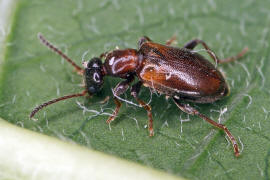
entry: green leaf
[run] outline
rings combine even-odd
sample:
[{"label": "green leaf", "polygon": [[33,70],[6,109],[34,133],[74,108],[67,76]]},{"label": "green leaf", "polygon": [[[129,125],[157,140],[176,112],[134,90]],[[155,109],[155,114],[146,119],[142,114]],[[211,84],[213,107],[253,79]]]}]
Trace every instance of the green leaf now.
[{"label": "green leaf", "polygon": [[[122,0],[114,1],[82,0],[78,1],[28,0],[20,0],[16,5],[16,9],[11,19],[11,26],[10,33],[1,52],[3,56],[0,72],[0,116],[9,122],[27,129],[63,140],[73,142],[82,146],[145,165],[177,175],[192,179],[207,179],[211,178],[228,179],[269,179],[270,169],[270,137],[269,133],[270,121],[269,115],[270,109],[269,51],[270,3],[266,1],[188,1],[126,1]],[[173,35],[177,35],[178,44],[179,48],[188,41],[194,38],[199,38],[205,41],[220,58],[234,55],[247,46],[250,50],[246,56],[239,61],[218,66],[224,73],[231,88],[231,95],[213,104],[192,104],[197,109],[216,121],[220,120],[232,133],[236,138],[240,146],[241,154],[240,158],[234,157],[231,145],[225,138],[225,134],[197,117],[188,116],[177,108],[171,100],[167,101],[163,96],[152,95],[147,88],[143,88],[140,94],[140,98],[147,102],[151,100],[154,121],[155,137],[148,137],[147,122],[147,116],[144,109],[124,103],[117,118],[109,127],[105,122],[108,117],[107,113],[112,113],[115,106],[112,99],[106,104],[98,103],[108,96],[112,95],[111,89],[121,80],[116,78],[106,77],[103,91],[95,97],[72,99],[52,105],[41,111],[37,114],[38,122],[28,119],[30,111],[37,105],[54,98],[83,91],[79,85],[82,81],[80,76],[73,72],[73,68],[59,57],[40,44],[36,37],[38,32],[42,32],[45,37],[71,57],[77,64],[115,48],[136,48],[139,37],[146,35],[156,42],[163,43]],[[128,91],[123,98],[133,101]],[[92,111],[83,111],[82,106]],[[206,58],[208,54],[202,53]],[[196,50],[202,49],[201,45]]]},{"label": "green leaf", "polygon": [[[175,180],[179,178],[167,174],[163,172],[158,171],[130,162],[125,161],[120,159],[73,144],[60,141],[60,140],[36,133],[10,124],[0,119],[0,125],[1,129],[0,134],[0,141],[1,149],[0,160],[1,158],[0,166],[1,170],[0,179],[7,179],[69,179],[120,179],[124,177],[130,177],[127,179],[168,179]],[[11,154],[13,156],[6,156]]]}]

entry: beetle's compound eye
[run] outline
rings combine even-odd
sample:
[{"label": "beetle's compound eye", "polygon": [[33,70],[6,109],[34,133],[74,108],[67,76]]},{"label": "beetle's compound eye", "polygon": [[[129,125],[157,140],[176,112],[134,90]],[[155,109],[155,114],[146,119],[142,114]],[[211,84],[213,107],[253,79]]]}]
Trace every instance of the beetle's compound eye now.
[{"label": "beetle's compound eye", "polygon": [[95,57],[96,58],[93,58],[88,62],[87,67],[85,70],[85,81],[87,90],[89,94],[93,94],[101,90],[104,81],[103,80],[102,67],[102,63],[100,59]]}]

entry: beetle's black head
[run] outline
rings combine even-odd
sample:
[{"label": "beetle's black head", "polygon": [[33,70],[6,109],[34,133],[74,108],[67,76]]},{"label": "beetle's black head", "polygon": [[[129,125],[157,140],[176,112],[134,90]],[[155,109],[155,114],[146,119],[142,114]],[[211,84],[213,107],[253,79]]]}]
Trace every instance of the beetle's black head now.
[{"label": "beetle's black head", "polygon": [[103,73],[102,71],[103,67],[102,62],[100,58],[94,57],[90,61],[89,60],[85,66],[85,81],[87,90],[90,95],[96,93],[101,90],[104,81],[103,80]]}]

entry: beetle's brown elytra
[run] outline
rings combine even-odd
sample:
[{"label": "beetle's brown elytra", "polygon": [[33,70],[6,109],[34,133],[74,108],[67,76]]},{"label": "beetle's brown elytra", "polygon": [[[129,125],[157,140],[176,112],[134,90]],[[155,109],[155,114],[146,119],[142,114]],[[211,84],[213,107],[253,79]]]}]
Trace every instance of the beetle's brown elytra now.
[{"label": "beetle's brown elytra", "polygon": [[[151,111],[151,106],[147,104],[138,97],[139,92],[142,85],[150,88],[159,93],[172,98],[178,108],[187,113],[192,115],[196,115],[212,125],[224,131],[231,141],[236,158],[240,155],[239,148],[236,140],[227,127],[212,120],[188,104],[183,103],[181,100],[189,101],[197,103],[212,103],[228,95],[229,89],[224,77],[220,71],[204,57],[197,53],[192,51],[198,44],[202,44],[211,58],[218,64],[233,61],[243,56],[249,49],[245,47],[240,53],[235,56],[226,59],[220,60],[208,46],[204,41],[196,39],[189,42],[182,48],[179,48],[170,46],[176,38],[173,37],[164,45],[152,42],[147,36],[141,37],[138,43],[138,50],[132,49],[115,50],[101,54],[100,57],[93,58],[84,64],[84,69],[79,66],[61,51],[50,43],[40,33],[38,36],[42,43],[61,56],[74,67],[78,74],[84,76],[85,88],[81,93],[73,94],[54,99],[44,103],[35,108],[30,114],[30,119],[40,110],[45,107],[56,102],[75,97],[85,96],[87,94],[92,95],[100,91],[104,82],[103,80],[104,76],[111,76],[124,79],[124,81],[118,83],[114,89],[114,101],[116,105],[114,113],[108,118],[107,123],[111,123],[115,118],[120,110],[121,104],[117,97],[126,92],[136,77],[140,80],[131,86],[131,94],[140,105],[147,111],[148,117],[148,128],[150,137],[154,135],[153,123],[153,119]],[[101,62],[104,58],[104,63]]]}]

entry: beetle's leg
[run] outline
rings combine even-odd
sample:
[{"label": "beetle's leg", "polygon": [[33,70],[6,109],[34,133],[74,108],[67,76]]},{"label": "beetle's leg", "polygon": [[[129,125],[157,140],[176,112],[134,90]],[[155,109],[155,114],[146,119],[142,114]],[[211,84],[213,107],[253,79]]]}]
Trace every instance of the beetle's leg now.
[{"label": "beetle's leg", "polygon": [[188,42],[184,45],[184,48],[188,49],[192,49],[191,50],[195,48],[199,43],[204,42],[202,41],[197,39],[193,39],[195,40],[192,40]]},{"label": "beetle's leg", "polygon": [[119,111],[121,106],[121,103],[115,96],[114,99],[113,98],[115,105],[116,103],[116,107],[112,115],[107,119],[106,123],[110,124],[116,117]]},{"label": "beetle's leg", "polygon": [[148,124],[149,136],[153,136],[154,134],[153,124],[153,120],[151,110],[151,106],[147,104],[138,98],[137,96],[139,93],[142,83],[140,80],[138,83],[134,84],[131,88],[131,94],[142,107],[147,111],[148,119]]},{"label": "beetle's leg", "polygon": [[129,87],[129,85],[134,79],[134,78],[132,75],[130,78],[126,80],[121,82],[118,84],[117,85],[114,89],[114,101],[116,105],[116,107],[112,115],[108,118],[106,122],[109,124],[110,123],[115,119],[120,109],[121,105],[121,103],[115,96],[119,96],[124,93],[126,92]]},{"label": "beetle's leg", "polygon": [[208,46],[204,41],[197,39],[195,39],[190,41],[184,45],[184,48],[190,49],[194,49],[198,44],[202,44],[204,48],[205,48],[207,52],[213,60],[217,63],[226,63],[231,62],[242,57],[248,50],[248,48],[246,47],[239,53],[235,56],[230,57],[228,58],[222,59],[222,60],[218,58],[215,54]]},{"label": "beetle's leg", "polygon": [[170,45],[176,41],[177,40],[177,36],[175,35],[173,35],[170,39],[166,41],[166,45]]},{"label": "beetle's leg", "polygon": [[144,36],[140,38],[138,42],[138,48],[140,48],[143,43],[148,41],[152,41],[151,40],[149,37],[145,36]]},{"label": "beetle's leg", "polygon": [[237,54],[237,55],[226,58],[218,61],[220,62],[218,63],[226,63],[234,61],[240,58],[245,55],[248,51],[249,50],[248,47],[245,47],[242,51]]},{"label": "beetle's leg", "polygon": [[110,98],[110,96],[106,96],[103,100],[98,103],[103,104],[104,104],[108,102]]},{"label": "beetle's leg", "polygon": [[224,124],[220,124],[212,120],[203,114],[199,112],[194,108],[190,106],[187,104],[183,104],[179,102],[178,101],[177,99],[173,98],[173,99],[175,103],[178,107],[178,108],[187,113],[192,115],[196,115],[198,116],[212,125],[218,128],[223,130],[229,138],[233,146],[235,155],[237,158],[240,155],[238,146],[237,142],[234,137]]},{"label": "beetle's leg", "polygon": [[83,69],[79,66],[72,60],[60,50],[57,48],[47,40],[46,41],[45,37],[41,34],[39,32],[38,37],[40,39],[41,43],[48,47],[49,48],[53,51],[58,54],[74,67],[76,72],[80,75],[83,75],[84,71],[84,69]]}]

